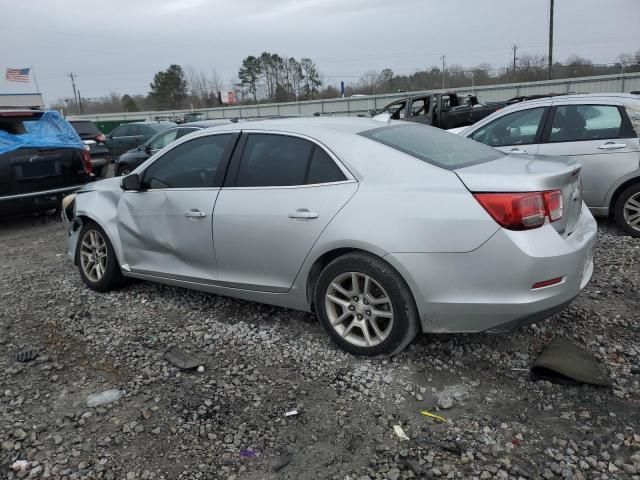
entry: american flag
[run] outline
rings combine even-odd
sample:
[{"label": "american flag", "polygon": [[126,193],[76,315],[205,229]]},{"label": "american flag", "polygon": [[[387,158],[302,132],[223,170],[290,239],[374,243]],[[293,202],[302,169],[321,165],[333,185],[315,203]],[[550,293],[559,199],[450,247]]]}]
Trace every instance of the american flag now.
[{"label": "american flag", "polygon": [[7,81],[22,82],[29,83],[29,78],[30,68],[14,69],[16,68],[7,68],[5,77]]}]

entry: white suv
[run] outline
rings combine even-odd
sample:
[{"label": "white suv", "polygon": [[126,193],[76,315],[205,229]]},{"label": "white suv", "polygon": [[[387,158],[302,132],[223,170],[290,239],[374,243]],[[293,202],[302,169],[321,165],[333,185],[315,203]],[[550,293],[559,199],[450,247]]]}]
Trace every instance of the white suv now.
[{"label": "white suv", "polygon": [[582,164],[583,199],[595,215],[606,216],[613,214],[617,223],[629,234],[640,238],[640,96],[628,94],[581,94],[550,97],[518,103],[500,110],[471,126],[453,130],[458,134],[486,144],[508,153],[571,156]]}]

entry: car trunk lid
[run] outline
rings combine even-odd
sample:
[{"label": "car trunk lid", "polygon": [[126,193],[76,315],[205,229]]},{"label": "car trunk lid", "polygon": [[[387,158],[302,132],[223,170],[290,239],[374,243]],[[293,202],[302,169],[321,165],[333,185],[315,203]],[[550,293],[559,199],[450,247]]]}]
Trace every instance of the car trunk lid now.
[{"label": "car trunk lid", "polygon": [[580,180],[580,165],[574,160],[563,157],[513,154],[504,156],[494,160],[458,169],[454,171],[460,179],[471,192],[476,193],[537,192],[560,189],[562,193],[564,209],[562,218],[550,224],[564,237],[569,236],[575,229],[579,221],[582,207],[582,202]]}]

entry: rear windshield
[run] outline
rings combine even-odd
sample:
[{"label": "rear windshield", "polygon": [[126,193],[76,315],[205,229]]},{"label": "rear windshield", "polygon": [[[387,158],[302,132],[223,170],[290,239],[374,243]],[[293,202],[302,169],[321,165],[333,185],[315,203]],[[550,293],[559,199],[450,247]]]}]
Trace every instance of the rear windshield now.
[{"label": "rear windshield", "polygon": [[360,135],[376,141],[424,161],[446,169],[452,170],[497,159],[503,156],[503,153],[486,145],[456,135],[436,128],[418,124],[404,124],[402,125],[392,125],[361,132]]},{"label": "rear windshield", "polygon": [[70,122],[76,131],[80,135],[98,135],[100,132],[96,126],[90,121],[73,121]]},{"label": "rear windshield", "polygon": [[38,120],[42,115],[41,111],[36,113],[20,114],[11,113],[5,114],[0,114],[0,130],[13,135],[28,133],[30,124]]}]

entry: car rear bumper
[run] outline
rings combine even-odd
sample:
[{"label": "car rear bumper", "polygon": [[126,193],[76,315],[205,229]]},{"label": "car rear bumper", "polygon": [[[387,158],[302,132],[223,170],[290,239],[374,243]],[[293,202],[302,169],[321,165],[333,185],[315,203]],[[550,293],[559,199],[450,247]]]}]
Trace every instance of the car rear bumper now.
[{"label": "car rear bumper", "polygon": [[[562,238],[550,224],[534,230],[517,232],[501,229],[479,248],[467,253],[391,253],[384,257],[402,273],[414,293],[424,332],[499,332],[542,320],[565,307],[576,297],[589,281],[593,272],[593,253],[597,236],[597,224],[584,203],[579,223],[570,237]],[[561,283],[533,290],[534,283],[561,277]]]},{"label": "car rear bumper", "polygon": [[60,202],[63,196],[77,190],[84,185],[75,185],[66,187],[37,191],[11,195],[0,196],[0,215],[4,216],[9,215],[19,214],[60,207]]}]

